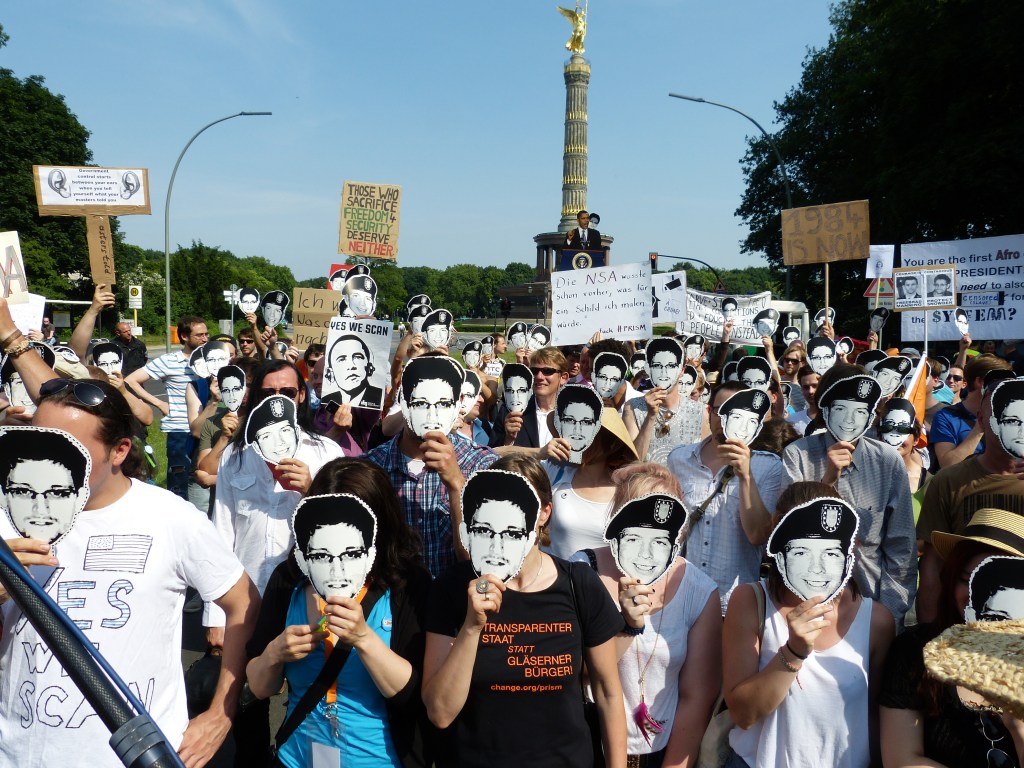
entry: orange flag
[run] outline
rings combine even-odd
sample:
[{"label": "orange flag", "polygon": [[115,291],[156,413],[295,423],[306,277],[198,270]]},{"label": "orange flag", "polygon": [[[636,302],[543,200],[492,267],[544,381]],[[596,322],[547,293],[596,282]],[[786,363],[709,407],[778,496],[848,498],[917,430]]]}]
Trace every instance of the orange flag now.
[{"label": "orange flag", "polygon": [[923,353],[906,387],[906,393],[905,397],[913,403],[916,410],[918,420],[922,425],[922,432],[916,447],[922,448],[927,445],[927,436],[923,425],[927,398],[927,389],[929,385],[930,375],[927,355]]}]

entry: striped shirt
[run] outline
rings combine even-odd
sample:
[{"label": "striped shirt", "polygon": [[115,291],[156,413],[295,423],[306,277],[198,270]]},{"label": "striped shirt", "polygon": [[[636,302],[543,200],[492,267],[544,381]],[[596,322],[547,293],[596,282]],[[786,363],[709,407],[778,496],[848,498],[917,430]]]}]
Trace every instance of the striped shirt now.
[{"label": "striped shirt", "polygon": [[151,378],[162,381],[165,385],[169,407],[169,414],[161,420],[161,432],[190,432],[185,393],[188,384],[198,379],[188,366],[188,358],[183,351],[179,350],[161,356],[149,361],[144,367]]},{"label": "striped shirt", "polygon": [[[367,453],[364,457],[381,467],[387,472],[398,495],[409,526],[419,533],[423,542],[423,559],[428,570],[436,578],[456,562],[451,519],[449,494],[437,471],[424,469],[415,475],[409,468],[410,459],[399,448],[401,431],[397,436]],[[469,439],[453,432],[449,437],[455,451],[455,457],[463,475],[467,477],[477,470],[488,468],[498,457],[491,449],[476,445]]]}]

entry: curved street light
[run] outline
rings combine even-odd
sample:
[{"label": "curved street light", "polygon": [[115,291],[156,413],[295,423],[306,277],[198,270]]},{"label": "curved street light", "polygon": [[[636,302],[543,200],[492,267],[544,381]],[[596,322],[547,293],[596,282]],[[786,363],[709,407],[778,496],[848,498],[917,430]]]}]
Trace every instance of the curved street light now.
[{"label": "curved street light", "polygon": [[[773,138],[754,118],[742,111],[732,106],[707,100],[701,97],[695,97],[674,93],[668,93],[670,97],[698,103],[703,103],[726,109],[742,116],[755,125],[761,132],[771,147],[776,157],[779,169],[782,176],[787,208],[793,208],[789,179],[784,159]],[[787,265],[786,274],[785,298],[789,301],[791,290],[791,276],[792,268]]]},{"label": "curved street light", "polygon": [[178,157],[173,169],[168,186],[165,202],[165,225],[164,229],[165,251],[165,315],[166,337],[166,352],[171,352],[171,293],[169,235],[169,214],[172,190],[177,171],[182,159],[191,145],[199,135],[211,127],[227,120],[242,116],[270,116],[273,112],[248,112],[244,111],[218,119],[206,125],[194,134],[184,147]]}]

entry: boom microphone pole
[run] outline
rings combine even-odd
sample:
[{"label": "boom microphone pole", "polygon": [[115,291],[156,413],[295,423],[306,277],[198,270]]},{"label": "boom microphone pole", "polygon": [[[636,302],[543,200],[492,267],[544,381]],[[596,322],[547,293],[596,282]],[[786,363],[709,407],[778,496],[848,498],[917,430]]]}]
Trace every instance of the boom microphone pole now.
[{"label": "boom microphone pole", "polygon": [[184,768],[183,764],[151,717],[85,637],[53,600],[31,577],[4,540],[0,538],[0,582],[4,587],[85,697],[103,723],[111,732],[110,746],[126,768]]}]

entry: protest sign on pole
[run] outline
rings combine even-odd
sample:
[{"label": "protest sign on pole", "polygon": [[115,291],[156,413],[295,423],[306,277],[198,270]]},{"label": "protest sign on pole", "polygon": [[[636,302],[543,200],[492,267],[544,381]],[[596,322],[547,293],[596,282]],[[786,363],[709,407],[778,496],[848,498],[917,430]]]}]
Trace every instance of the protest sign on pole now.
[{"label": "protest sign on pole", "polygon": [[725,321],[730,318],[733,322],[731,338],[732,343],[750,343],[759,345],[761,337],[755,329],[753,320],[756,315],[770,305],[772,295],[770,291],[744,296],[728,296],[687,289],[687,316],[682,325],[677,327],[680,333],[687,335],[701,335],[713,341],[721,340]]},{"label": "protest sign on pole", "polygon": [[108,217],[104,215],[91,213],[86,216],[87,230],[87,241],[90,260],[91,276],[94,284],[100,284],[113,285],[116,281],[114,266],[113,243]]},{"label": "protest sign on pole", "polygon": [[652,332],[652,283],[649,263],[634,263],[588,269],[563,271],[551,273],[551,294],[552,316],[550,345],[559,346],[585,343],[599,330],[603,338],[626,340],[651,338]]},{"label": "protest sign on pole", "polygon": [[894,257],[895,245],[870,245],[869,253],[869,257],[866,262],[866,270],[865,275],[866,279],[891,278],[894,264]]},{"label": "protest sign on pole", "polygon": [[[907,244],[901,246],[901,260],[904,267],[916,267],[946,264],[956,267],[956,289],[961,295],[960,306],[967,312],[971,337],[976,340],[1024,339],[1024,260],[1021,255],[1024,250],[1024,233],[994,237]],[[929,311],[929,340],[960,340],[962,334],[955,323],[954,308]],[[904,312],[902,316],[902,336],[905,341],[915,341],[924,339],[925,312]]]},{"label": "protest sign on pole", "polygon": [[953,265],[943,264],[924,267],[903,267],[892,270],[896,291],[895,302],[895,311],[946,308],[956,308],[956,269]]},{"label": "protest sign on pole", "polygon": [[17,231],[0,232],[0,295],[7,300],[9,304],[27,303],[29,299],[28,286],[20,245],[20,240]]},{"label": "protest sign on pole", "polygon": [[400,216],[401,186],[378,184],[345,181],[342,192],[338,253],[343,254],[397,260]]},{"label": "protest sign on pole", "polygon": [[867,199],[848,202],[782,210],[783,257],[785,265],[799,265],[869,258],[870,252],[869,221],[868,216],[869,208]]},{"label": "protest sign on pole", "polygon": [[654,324],[665,323],[671,323],[676,324],[684,321],[686,317],[686,308],[687,286],[685,269],[671,272],[652,274],[652,298],[653,304],[652,317]]}]

